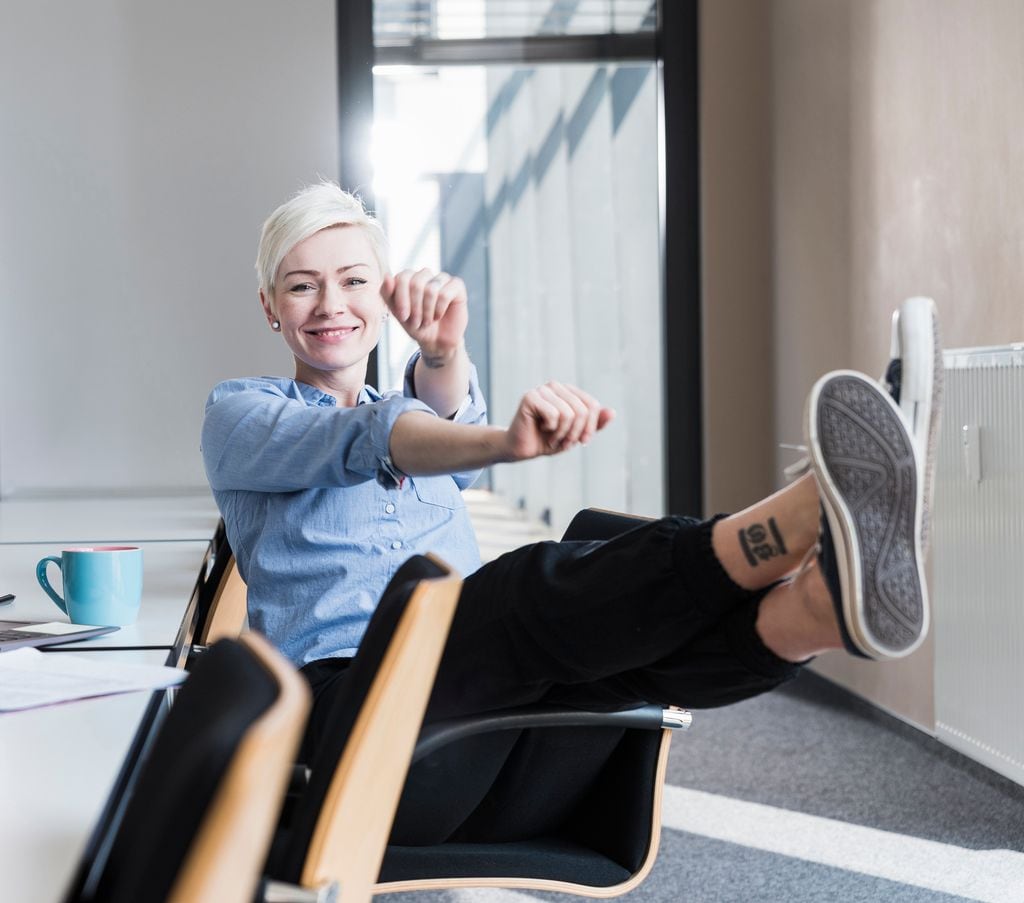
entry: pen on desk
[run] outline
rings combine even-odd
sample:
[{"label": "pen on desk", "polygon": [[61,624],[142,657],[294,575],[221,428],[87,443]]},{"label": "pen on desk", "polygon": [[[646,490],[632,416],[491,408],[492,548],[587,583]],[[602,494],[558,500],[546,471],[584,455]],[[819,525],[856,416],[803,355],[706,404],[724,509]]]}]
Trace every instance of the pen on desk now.
[{"label": "pen on desk", "polygon": [[0,605],[8,603],[14,600],[17,597],[13,594],[5,594],[0,596]]}]

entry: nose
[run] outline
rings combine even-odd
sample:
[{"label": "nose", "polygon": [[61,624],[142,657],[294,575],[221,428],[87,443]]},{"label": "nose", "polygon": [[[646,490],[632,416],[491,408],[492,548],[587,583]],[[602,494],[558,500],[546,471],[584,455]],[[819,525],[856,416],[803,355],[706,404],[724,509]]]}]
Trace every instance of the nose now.
[{"label": "nose", "polygon": [[340,286],[331,281],[327,281],[318,296],[318,302],[314,311],[317,316],[325,318],[331,318],[343,312],[346,308],[344,294]]}]

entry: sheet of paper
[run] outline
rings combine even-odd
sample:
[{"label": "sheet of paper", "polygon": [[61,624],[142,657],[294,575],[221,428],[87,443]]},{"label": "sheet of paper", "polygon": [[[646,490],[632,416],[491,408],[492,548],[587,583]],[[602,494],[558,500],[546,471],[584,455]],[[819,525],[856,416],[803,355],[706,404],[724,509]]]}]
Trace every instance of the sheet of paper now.
[{"label": "sheet of paper", "polygon": [[78,699],[133,691],[165,688],[182,682],[186,675],[182,670],[161,666],[119,663],[95,653],[79,656],[68,653],[45,653],[33,648],[20,648],[0,655],[0,711],[10,711],[41,706]]},{"label": "sheet of paper", "polygon": [[53,622],[39,623],[33,622],[20,627],[12,627],[11,630],[54,635],[68,635],[90,629],[95,625],[84,625],[75,623],[61,622]]}]

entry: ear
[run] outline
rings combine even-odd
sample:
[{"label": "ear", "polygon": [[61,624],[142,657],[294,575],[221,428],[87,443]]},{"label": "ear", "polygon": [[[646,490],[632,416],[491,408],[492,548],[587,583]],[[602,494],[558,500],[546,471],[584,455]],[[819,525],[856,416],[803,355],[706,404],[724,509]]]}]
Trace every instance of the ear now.
[{"label": "ear", "polygon": [[271,325],[273,321],[277,319],[272,309],[270,304],[267,300],[263,291],[259,290],[259,300],[268,324]]}]

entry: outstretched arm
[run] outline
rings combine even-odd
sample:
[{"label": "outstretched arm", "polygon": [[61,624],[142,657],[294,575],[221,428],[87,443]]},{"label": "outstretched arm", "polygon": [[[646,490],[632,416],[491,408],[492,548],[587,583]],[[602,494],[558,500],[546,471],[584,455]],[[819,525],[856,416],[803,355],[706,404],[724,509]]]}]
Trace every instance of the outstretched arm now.
[{"label": "outstretched arm", "polygon": [[556,454],[587,442],[613,419],[614,412],[580,389],[566,384],[550,382],[525,394],[508,428],[461,424],[439,419],[423,412],[406,412],[396,420],[390,435],[390,457],[395,466],[408,475],[423,475],[449,473]]}]

